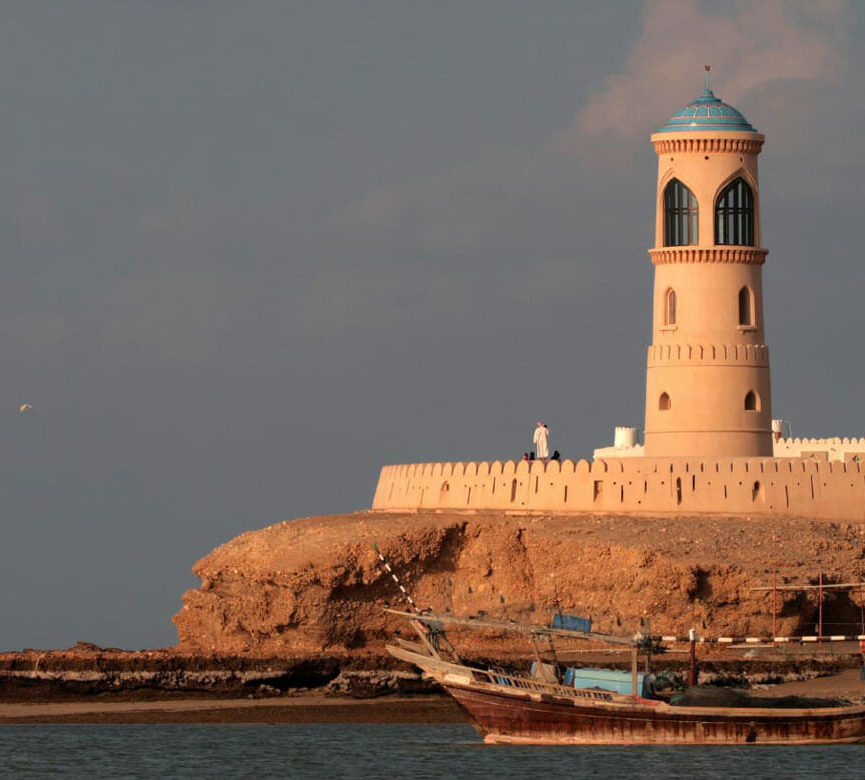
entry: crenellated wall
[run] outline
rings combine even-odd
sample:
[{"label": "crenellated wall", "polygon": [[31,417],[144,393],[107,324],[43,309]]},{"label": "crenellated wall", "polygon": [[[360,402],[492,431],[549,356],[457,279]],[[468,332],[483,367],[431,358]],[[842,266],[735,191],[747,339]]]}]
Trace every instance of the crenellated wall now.
[{"label": "crenellated wall", "polygon": [[593,461],[525,461],[413,464],[383,466],[372,506],[373,510],[489,510],[561,513],[573,512],[679,514],[701,513],[796,516],[841,520],[865,521],[865,463],[818,460],[809,458],[625,458]]},{"label": "crenellated wall", "polygon": [[819,459],[833,461],[865,461],[865,438],[849,437],[815,438],[782,438],[774,443],[774,457],[789,458],[802,458]]}]

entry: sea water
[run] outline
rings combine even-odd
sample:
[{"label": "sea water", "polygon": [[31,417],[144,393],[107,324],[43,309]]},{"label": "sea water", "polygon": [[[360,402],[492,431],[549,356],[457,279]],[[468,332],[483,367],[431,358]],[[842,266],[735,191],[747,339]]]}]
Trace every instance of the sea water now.
[{"label": "sea water", "polygon": [[172,778],[212,778],[225,777],[276,778],[448,778],[494,778],[498,780],[540,778],[742,778],[865,778],[865,746],[763,747],[521,747],[484,745],[470,727],[465,725],[189,725],[178,725],[21,725],[0,727],[0,773],[3,777]]}]

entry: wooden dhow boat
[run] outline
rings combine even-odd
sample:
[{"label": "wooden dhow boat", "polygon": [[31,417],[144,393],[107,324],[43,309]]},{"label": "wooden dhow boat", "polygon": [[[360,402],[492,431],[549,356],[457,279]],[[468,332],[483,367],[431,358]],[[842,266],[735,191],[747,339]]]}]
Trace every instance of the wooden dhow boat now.
[{"label": "wooden dhow boat", "polygon": [[[546,745],[791,745],[865,742],[865,704],[850,705],[829,700],[787,700],[737,697],[733,706],[689,706],[694,702],[674,704],[653,695],[650,676],[638,673],[638,652],[652,653],[653,639],[643,634],[630,637],[499,620],[387,610],[408,619],[420,638],[416,643],[400,639],[386,648],[392,656],[418,667],[451,695],[487,743]],[[445,633],[446,624],[498,632],[517,632],[530,636],[538,657],[531,674],[524,675],[473,666],[462,660]],[[543,637],[551,643],[555,637],[576,638],[632,648],[630,684],[622,687],[622,672],[614,685],[588,680],[576,670],[563,674],[558,664],[542,663],[536,642]]]}]

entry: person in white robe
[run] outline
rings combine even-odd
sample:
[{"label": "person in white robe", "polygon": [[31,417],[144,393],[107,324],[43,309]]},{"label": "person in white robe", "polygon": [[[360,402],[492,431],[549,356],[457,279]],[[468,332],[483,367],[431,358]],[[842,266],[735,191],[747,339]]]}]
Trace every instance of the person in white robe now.
[{"label": "person in white robe", "polygon": [[534,432],[533,440],[535,447],[536,457],[545,460],[549,457],[549,448],[548,444],[549,434],[549,429],[543,422],[539,421],[538,422]]}]

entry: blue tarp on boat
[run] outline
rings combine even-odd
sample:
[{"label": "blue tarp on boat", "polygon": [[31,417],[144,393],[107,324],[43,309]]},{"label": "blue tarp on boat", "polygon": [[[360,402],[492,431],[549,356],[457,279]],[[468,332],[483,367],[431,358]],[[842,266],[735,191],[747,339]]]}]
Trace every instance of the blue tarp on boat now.
[{"label": "blue tarp on boat", "polygon": [[592,622],[590,618],[586,618],[575,616],[560,614],[556,614],[553,618],[552,628],[557,629],[575,631],[586,633],[591,632],[592,626]]},{"label": "blue tarp on boat", "polygon": [[[598,689],[628,695],[632,695],[632,672],[592,668],[566,668],[564,678],[564,685],[572,686],[576,689]],[[645,674],[639,673],[637,683],[639,691],[643,692]]]}]

